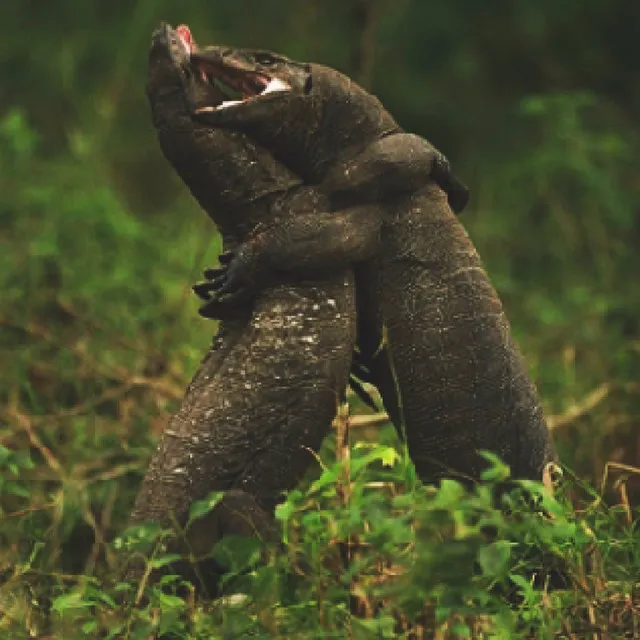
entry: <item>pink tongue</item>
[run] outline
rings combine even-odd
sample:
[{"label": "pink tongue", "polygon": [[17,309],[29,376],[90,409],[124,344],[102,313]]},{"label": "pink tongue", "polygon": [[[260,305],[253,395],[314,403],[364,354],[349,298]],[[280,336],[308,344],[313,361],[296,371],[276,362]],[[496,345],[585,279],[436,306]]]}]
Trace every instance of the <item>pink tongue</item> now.
[{"label": "pink tongue", "polygon": [[176,33],[180,36],[183,41],[188,52],[190,53],[192,52],[193,44],[192,36],[189,28],[185,25],[181,25],[175,28]]}]

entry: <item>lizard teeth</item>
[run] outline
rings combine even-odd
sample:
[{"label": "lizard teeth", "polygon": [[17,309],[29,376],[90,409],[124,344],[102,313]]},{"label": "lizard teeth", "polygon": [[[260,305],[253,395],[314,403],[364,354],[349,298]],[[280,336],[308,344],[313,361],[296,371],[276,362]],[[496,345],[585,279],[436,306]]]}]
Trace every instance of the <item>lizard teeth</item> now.
[{"label": "lizard teeth", "polygon": [[[224,101],[216,107],[219,109],[223,108],[227,108],[235,105],[242,104],[243,100],[231,100],[227,101]],[[209,107],[209,108],[200,109],[197,111],[204,110],[216,110]]]},{"label": "lizard teeth", "polygon": [[[196,113],[211,112],[220,109],[232,107],[243,103],[249,101],[254,98],[262,96],[269,93],[285,91],[290,91],[291,87],[283,81],[277,78],[271,78],[261,93],[253,96],[249,95],[243,100],[227,100],[215,106],[204,106],[196,109]],[[203,70],[201,74],[203,80],[212,84],[214,84],[214,78],[206,74]]]},{"label": "lizard teeth", "polygon": [[272,92],[279,91],[289,91],[291,87],[281,80],[277,78],[272,78],[268,83],[264,90],[263,90],[260,95]]}]

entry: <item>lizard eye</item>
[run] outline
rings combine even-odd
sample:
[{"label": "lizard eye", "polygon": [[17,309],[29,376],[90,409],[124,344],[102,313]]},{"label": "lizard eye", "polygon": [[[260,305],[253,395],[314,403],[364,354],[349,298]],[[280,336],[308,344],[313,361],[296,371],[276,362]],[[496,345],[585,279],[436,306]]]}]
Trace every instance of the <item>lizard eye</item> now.
[{"label": "lizard eye", "polygon": [[276,64],[277,60],[272,54],[265,52],[260,52],[255,54],[255,59],[257,63],[262,65],[269,66]]}]

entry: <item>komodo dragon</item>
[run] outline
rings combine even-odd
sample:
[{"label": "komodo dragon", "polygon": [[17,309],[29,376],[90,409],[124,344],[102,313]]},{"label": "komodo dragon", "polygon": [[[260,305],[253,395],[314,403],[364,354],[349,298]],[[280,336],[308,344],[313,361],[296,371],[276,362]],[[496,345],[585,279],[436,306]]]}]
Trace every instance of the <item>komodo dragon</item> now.
[{"label": "komodo dragon", "polygon": [[[427,141],[403,131],[377,99],[341,73],[318,64],[300,64],[276,53],[214,46],[205,48],[191,59],[195,71],[210,81],[222,82],[242,92],[244,99],[230,103],[215,101],[198,109],[196,116],[216,130],[223,128],[246,133],[312,185],[320,185],[331,197],[333,208],[370,201],[378,206],[353,210],[350,230],[344,219],[341,232],[309,249],[304,234],[314,237],[333,224],[331,213],[292,218],[281,225],[252,235],[222,272],[215,273],[207,291],[214,293],[204,312],[218,313],[258,287],[253,274],[336,267],[336,247],[355,236],[364,242],[378,244],[378,232],[366,235],[357,230],[377,228],[362,216],[376,215],[380,224],[381,248],[374,261],[365,262],[355,270],[361,356],[381,394],[393,421],[405,429],[408,449],[420,477],[427,482],[448,474],[476,480],[487,463],[476,452],[484,448],[496,452],[510,465],[512,477],[541,479],[545,465],[556,457],[535,388],[512,338],[504,311],[469,237],[426,172],[414,176],[413,189],[386,190],[378,186],[381,167],[401,168],[419,166]],[[247,79],[257,79],[279,89],[266,95],[253,91]],[[440,184],[449,189],[449,200],[454,209],[458,185],[441,177]]]},{"label": "komodo dragon", "polygon": [[[260,534],[270,533],[270,513],[284,490],[291,489],[314,458],[308,450],[318,450],[330,426],[340,396],[346,386],[356,334],[355,295],[348,255],[366,259],[371,253],[358,254],[358,249],[371,249],[356,236],[337,247],[339,253],[332,257],[338,266],[320,278],[304,279],[293,275],[280,277],[277,285],[264,288],[252,305],[241,306],[223,320],[213,347],[190,383],[180,410],[170,421],[138,494],[130,523],[153,520],[168,527],[174,521],[184,526],[190,503],[214,490],[233,490],[210,518],[190,530],[190,546],[198,555],[208,552],[213,539],[229,533],[251,534],[255,526]],[[192,118],[192,104],[222,100],[221,93],[189,68],[189,55],[193,44],[186,26],[174,30],[165,24],[153,34],[147,89],[161,150],[222,233],[225,248],[232,249],[257,230],[288,223],[293,217],[324,212],[330,202],[316,187],[310,187],[241,132],[212,128]],[[354,211],[336,212],[332,232],[339,233],[340,220],[353,218]],[[310,253],[316,253],[315,243],[327,241],[321,234],[306,245]],[[358,232],[368,234],[366,221],[377,224],[371,214]]]},{"label": "komodo dragon", "polygon": [[[264,288],[253,305],[239,308],[222,321],[213,345],[189,385],[178,413],[170,420],[138,494],[130,520],[131,524],[153,520],[164,526],[185,525],[190,504],[216,490],[233,490],[226,501],[197,527],[190,527],[189,545],[198,554],[208,553],[215,538],[232,532],[250,536],[255,525],[259,535],[269,532],[269,515],[285,490],[293,488],[312,461],[331,425],[339,399],[347,384],[356,334],[355,297],[352,271],[346,264],[317,279],[281,278],[276,286]],[[226,250],[235,247],[256,227],[277,219],[283,221],[301,211],[323,211],[326,207],[325,198],[240,132],[210,128],[191,118],[192,104],[201,96],[217,99],[220,94],[190,71],[189,58],[192,43],[188,32],[163,25],[154,33],[149,59],[147,92],[161,150],[203,208],[218,226]]]}]

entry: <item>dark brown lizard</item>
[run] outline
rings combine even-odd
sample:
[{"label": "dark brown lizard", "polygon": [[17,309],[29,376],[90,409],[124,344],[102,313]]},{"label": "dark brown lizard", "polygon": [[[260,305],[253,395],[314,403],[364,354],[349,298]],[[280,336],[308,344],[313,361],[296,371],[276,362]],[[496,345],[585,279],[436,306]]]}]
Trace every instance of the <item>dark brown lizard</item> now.
[{"label": "dark brown lizard", "polygon": [[[432,480],[445,474],[477,479],[485,465],[477,450],[488,449],[498,454],[510,465],[513,477],[541,479],[545,465],[556,458],[538,396],[514,342],[499,299],[489,281],[474,246],[433,179],[434,171],[416,171],[409,190],[405,179],[397,190],[377,189],[380,166],[420,167],[427,142],[402,130],[377,99],[341,73],[321,65],[298,63],[276,53],[210,46],[193,58],[194,69],[209,80],[217,80],[238,88],[246,77],[260,77],[263,85],[278,87],[274,92],[246,91],[243,100],[227,105],[214,101],[198,109],[198,116],[215,130],[222,128],[246,133],[308,182],[330,193],[333,209],[364,202],[376,202],[378,206],[360,209],[351,221],[352,227],[314,246],[320,251],[312,256],[303,241],[310,228],[314,237],[333,225],[331,212],[296,218],[252,236],[209,288],[216,291],[207,309],[218,312],[252,290],[251,273],[279,270],[279,275],[336,265],[323,252],[335,253],[345,236],[357,235],[359,225],[371,225],[362,215],[379,216],[382,243],[376,259],[360,266],[355,256],[361,355],[395,423],[405,429],[409,452],[422,479]],[[440,162],[434,164],[439,185],[448,191],[450,204],[455,205],[457,184]],[[373,242],[360,233],[361,241]]]},{"label": "dark brown lizard", "polygon": [[[353,276],[349,266],[341,266],[319,278],[282,277],[277,285],[264,288],[253,304],[242,306],[223,320],[213,346],[190,383],[180,409],[169,422],[140,489],[130,520],[134,524],[152,520],[162,525],[184,527],[191,503],[216,490],[232,490],[227,499],[211,516],[189,529],[188,544],[197,555],[208,553],[214,540],[229,533],[269,535],[270,513],[284,491],[295,486],[327,434],[348,379],[356,333]],[[147,91],[162,152],[221,231],[226,249],[234,248],[259,226],[278,220],[284,221],[299,211],[325,210],[326,198],[314,188],[306,187],[298,177],[240,132],[210,128],[191,117],[192,103],[203,96],[218,98],[217,90],[203,83],[189,68],[190,41],[165,24],[154,33],[149,60]]]}]

